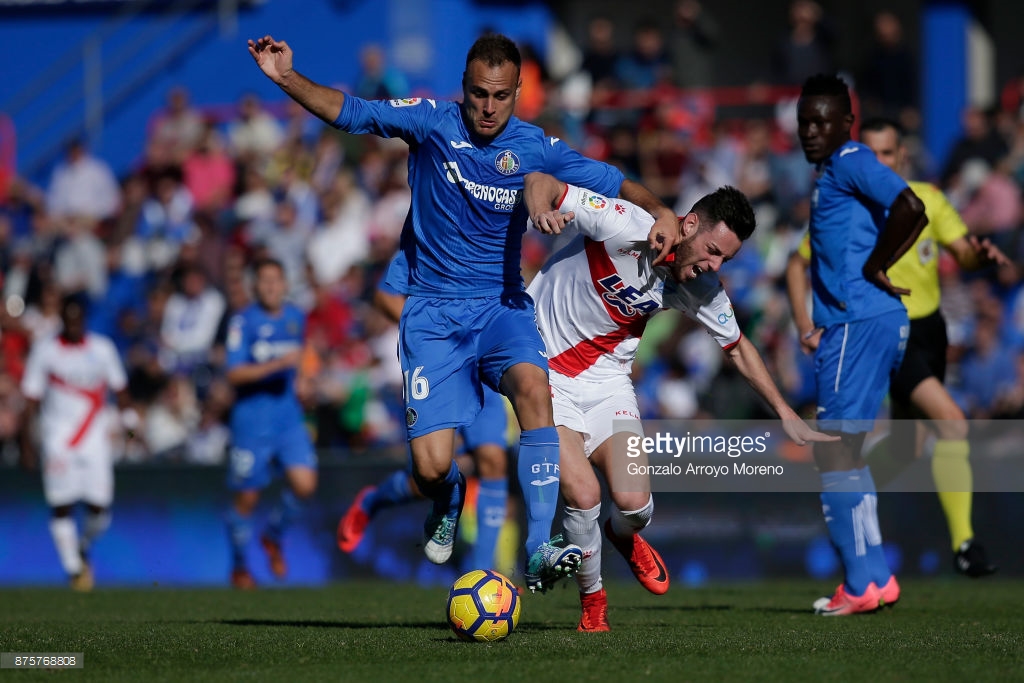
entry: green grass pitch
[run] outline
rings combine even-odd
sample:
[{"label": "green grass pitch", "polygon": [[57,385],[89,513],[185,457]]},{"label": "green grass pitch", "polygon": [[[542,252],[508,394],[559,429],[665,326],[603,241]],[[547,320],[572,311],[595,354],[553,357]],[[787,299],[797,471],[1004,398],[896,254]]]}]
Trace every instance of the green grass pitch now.
[{"label": "green grass pitch", "polygon": [[464,643],[455,639],[444,623],[444,589],[362,581],[320,589],[266,590],[244,594],[228,590],[106,589],[83,595],[55,589],[0,590],[0,652],[85,652],[85,670],[62,672],[0,670],[0,681],[56,680],[55,675],[90,681],[400,681],[460,683],[483,681],[766,681],[1024,681],[1024,581],[974,581],[952,579],[905,581],[901,604],[875,615],[828,619],[810,615],[808,607],[829,585],[813,581],[715,585],[696,589],[675,586],[664,596],[651,596],[632,583],[609,586],[611,634],[577,634],[578,598],[571,584],[543,596],[524,595],[520,626],[507,641],[491,644]]}]

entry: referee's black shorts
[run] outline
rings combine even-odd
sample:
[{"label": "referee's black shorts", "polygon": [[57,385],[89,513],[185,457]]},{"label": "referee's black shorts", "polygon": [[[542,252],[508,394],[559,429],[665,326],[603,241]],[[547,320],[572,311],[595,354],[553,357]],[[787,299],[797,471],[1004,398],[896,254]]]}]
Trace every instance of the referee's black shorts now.
[{"label": "referee's black shorts", "polygon": [[923,381],[930,377],[936,377],[940,382],[944,382],[946,370],[946,358],[948,342],[945,320],[938,309],[934,314],[910,321],[910,334],[903,361],[897,373],[890,382],[890,395],[892,399],[905,405],[909,405],[911,392]]}]

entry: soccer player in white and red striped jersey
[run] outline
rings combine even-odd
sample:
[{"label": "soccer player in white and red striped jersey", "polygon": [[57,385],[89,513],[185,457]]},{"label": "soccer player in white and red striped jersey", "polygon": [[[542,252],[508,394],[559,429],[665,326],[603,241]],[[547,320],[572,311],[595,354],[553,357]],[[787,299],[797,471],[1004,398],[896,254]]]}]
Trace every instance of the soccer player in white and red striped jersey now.
[{"label": "soccer player in white and red striped jersey", "polygon": [[661,309],[676,308],[702,324],[721,346],[747,380],[783,420],[784,431],[797,443],[834,439],[809,428],[784,401],[754,345],[741,334],[730,301],[717,276],[718,268],[736,254],[755,226],[755,217],[746,197],[735,188],[724,187],[700,199],[686,216],[679,218],[680,240],[670,261],[657,266],[646,239],[654,218],[634,204],[563,183],[550,175],[534,173],[526,177],[524,197],[533,225],[543,233],[557,234],[571,222],[580,234],[551,258],[527,290],[535,302],[538,326],[548,354],[555,423],[559,433],[561,492],[565,503],[565,539],[583,549],[583,562],[576,576],[583,606],[579,631],[608,631],[606,592],[601,583],[600,486],[594,470],[600,470],[608,483],[615,508],[605,525],[605,533],[627,560],[635,576],[651,593],[662,594],[669,588],[669,575],[659,555],[638,533],[650,523],[654,505],[647,477],[630,477],[626,483],[613,469],[614,454],[626,453],[626,438],[642,432],[635,392],[630,379],[631,366],[647,320]]},{"label": "soccer player in white and red striped jersey", "polygon": [[[87,591],[93,587],[93,575],[88,559],[89,546],[109,527],[113,488],[113,466],[110,415],[107,405],[108,392],[116,393],[121,410],[121,423],[129,434],[138,427],[139,417],[129,405],[126,374],[114,344],[105,336],[86,332],[83,306],[77,299],[69,297],[62,302],[61,317],[63,328],[58,335],[36,342],[29,353],[21,388],[27,402],[27,420],[39,415],[38,431],[42,447],[42,474],[45,499],[52,510],[50,529],[61,563],[74,590]],[[81,538],[72,511],[77,502],[85,503],[86,513]],[[25,452],[22,457],[31,463],[34,454]]]}]

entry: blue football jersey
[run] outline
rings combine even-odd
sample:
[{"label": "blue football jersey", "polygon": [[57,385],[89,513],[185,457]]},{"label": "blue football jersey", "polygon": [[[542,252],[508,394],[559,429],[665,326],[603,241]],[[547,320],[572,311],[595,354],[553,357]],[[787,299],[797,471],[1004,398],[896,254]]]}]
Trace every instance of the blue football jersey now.
[{"label": "blue football jersey", "polygon": [[821,164],[811,199],[810,237],[812,249],[811,267],[814,323],[823,327],[839,323],[861,320],[904,307],[899,297],[885,292],[863,277],[862,269],[877,243],[885,222],[888,208],[907,184],[900,176],[877,160],[871,149],[860,143],[851,141],[843,145]]},{"label": "blue football jersey", "polygon": [[[294,305],[286,303],[279,315],[273,316],[257,304],[251,304],[230,319],[227,337],[227,365],[229,369],[239,365],[265,362],[285,355],[302,347],[305,333],[305,314]],[[231,417],[232,430],[263,431],[270,427],[303,422],[303,413],[295,392],[296,369],[292,368],[272,374],[259,381],[236,386],[236,400]]]},{"label": "blue football jersey", "polygon": [[351,133],[371,133],[385,137],[400,137],[410,145],[408,181],[412,190],[411,207],[403,229],[401,244],[409,265],[409,295],[448,298],[487,297],[524,290],[520,267],[522,237],[528,217],[522,201],[524,175],[537,170],[608,196],[617,196],[624,178],[620,171],[609,165],[586,158],[555,137],[546,136],[542,129],[512,117],[504,131],[484,146],[477,147],[464,124],[459,103],[416,98],[371,102],[347,94],[341,111],[333,125]]},{"label": "blue football jersey", "polygon": [[397,295],[408,295],[408,283],[409,273],[408,264],[404,251],[398,250],[390,261],[384,275],[378,285],[378,289],[386,294]]}]

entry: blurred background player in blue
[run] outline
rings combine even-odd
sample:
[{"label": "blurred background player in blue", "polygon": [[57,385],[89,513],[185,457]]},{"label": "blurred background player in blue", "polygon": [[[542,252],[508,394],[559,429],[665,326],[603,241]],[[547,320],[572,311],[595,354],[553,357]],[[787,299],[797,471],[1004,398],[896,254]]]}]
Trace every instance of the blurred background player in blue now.
[{"label": "blurred background player in blue", "polygon": [[581,558],[580,548],[548,543],[558,498],[558,436],[553,420],[545,350],[535,325],[533,304],[525,291],[519,263],[526,216],[521,200],[525,173],[550,170],[566,180],[612,196],[620,194],[657,217],[648,239],[663,259],[679,239],[675,215],[649,192],[611,166],[585,158],[559,139],[512,116],[521,88],[519,49],[505,36],[489,34],[478,39],[467,54],[462,103],[415,98],[369,101],[314,83],[294,70],[292,48],[268,35],[248,44],[249,52],[266,76],[313,114],[346,132],[403,138],[410,146],[409,171],[412,201],[400,241],[409,263],[408,297],[400,326],[400,359],[405,379],[406,419],[417,486],[435,504],[424,525],[425,553],[433,563],[445,563],[451,556],[466,487],[453,459],[455,428],[471,422],[481,408],[483,383],[509,397],[521,427],[518,468],[527,510],[526,583],[531,590],[545,590],[557,579],[573,573]]},{"label": "blurred background player in blue", "polygon": [[[474,422],[458,429],[463,450],[473,458],[479,483],[477,499],[477,531],[468,569],[496,568],[495,549],[505,520],[508,485],[506,443],[507,418],[504,398],[484,385],[483,405]],[[337,530],[337,540],[340,550],[350,554],[358,547],[373,516],[384,509],[424,499],[410,470],[406,468],[394,472],[377,485],[364,487],[340,521]],[[374,305],[393,321],[398,322],[406,299],[403,291],[408,281],[408,266],[403,252],[399,250],[391,260],[374,296]]]},{"label": "blurred background player in blue", "polygon": [[878,520],[876,488],[861,453],[865,433],[871,430],[893,375],[899,370],[909,334],[909,320],[900,296],[909,292],[894,286],[885,272],[909,249],[927,222],[922,202],[897,173],[882,164],[868,146],[850,140],[854,118],[847,84],[836,76],[818,74],[805,81],[798,104],[798,134],[806,160],[818,168],[811,200],[810,236],[814,326],[823,330],[815,358],[818,429],[843,436],[839,442],[814,444],[814,457],[821,474],[823,512],[832,542],[838,550],[846,576],[832,597],[814,602],[816,614],[839,615],[872,612],[899,599],[899,588],[884,556]]},{"label": "blurred background player in blue", "polygon": [[242,589],[254,588],[255,582],[247,566],[246,553],[252,534],[252,515],[259,501],[261,490],[269,485],[274,475],[283,472],[285,483],[280,499],[271,512],[261,542],[275,577],[283,578],[288,570],[282,551],[282,539],[287,528],[301,514],[304,502],[314,494],[317,484],[317,460],[304,420],[303,411],[296,393],[297,370],[302,358],[306,316],[294,305],[285,301],[286,285],[283,266],[277,260],[263,259],[254,264],[256,302],[243,309],[230,319],[227,340],[227,379],[235,387],[236,399],[230,421],[232,440],[229,465],[229,487],[233,494],[233,503],[227,517],[232,554],[232,585]]},{"label": "blurred background player in blue", "polygon": [[[931,461],[934,483],[949,527],[955,571],[973,577],[987,576],[995,571],[982,546],[976,542],[972,523],[973,475],[969,460],[968,423],[965,416],[943,384],[946,374],[948,340],[945,319],[940,309],[939,246],[951,254],[961,268],[972,270],[989,265],[1012,266],[1007,256],[987,239],[968,236],[968,229],[945,195],[930,183],[911,180],[907,183],[924,204],[929,222],[913,246],[888,271],[893,284],[912,291],[912,295],[901,297],[910,318],[910,335],[903,361],[889,389],[894,422],[889,436],[871,447],[866,455],[876,484],[883,488],[924,452],[929,431],[936,435]],[[786,271],[793,316],[803,350],[810,352],[817,348],[820,332],[816,332],[806,307],[808,286],[806,270],[810,260],[810,239],[807,235],[792,255]],[[860,128],[861,141],[875,153],[879,161],[898,173],[905,169],[907,152],[903,142],[901,128],[894,119],[875,118],[864,121]]]}]

